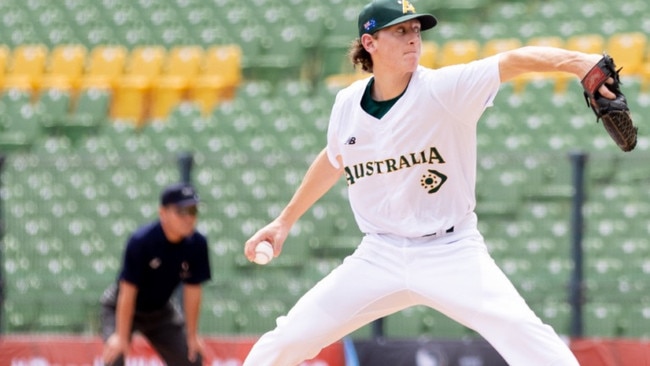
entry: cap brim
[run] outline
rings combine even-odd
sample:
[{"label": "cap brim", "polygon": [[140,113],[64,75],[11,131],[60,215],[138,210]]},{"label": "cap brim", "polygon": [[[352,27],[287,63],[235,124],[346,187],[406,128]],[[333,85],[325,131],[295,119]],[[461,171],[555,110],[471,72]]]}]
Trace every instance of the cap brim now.
[{"label": "cap brim", "polygon": [[433,15],[429,14],[410,14],[398,18],[378,29],[377,30],[383,29],[392,26],[409,20],[416,19],[420,20],[421,26],[421,30],[424,31],[432,28],[437,25],[437,19]]}]

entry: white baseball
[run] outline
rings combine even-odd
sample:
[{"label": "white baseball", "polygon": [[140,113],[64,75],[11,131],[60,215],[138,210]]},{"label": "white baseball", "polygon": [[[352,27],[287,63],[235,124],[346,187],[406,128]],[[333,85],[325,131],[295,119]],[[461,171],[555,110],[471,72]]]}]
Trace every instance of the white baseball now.
[{"label": "white baseball", "polygon": [[256,246],[255,251],[255,257],[254,262],[261,265],[264,265],[270,262],[273,258],[274,253],[272,245],[267,241],[262,241]]}]

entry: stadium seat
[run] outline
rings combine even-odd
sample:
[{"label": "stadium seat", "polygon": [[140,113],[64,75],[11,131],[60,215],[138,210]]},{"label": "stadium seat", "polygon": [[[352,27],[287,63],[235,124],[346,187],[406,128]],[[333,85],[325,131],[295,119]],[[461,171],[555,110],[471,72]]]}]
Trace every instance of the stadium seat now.
[{"label": "stadium seat", "polygon": [[48,51],[47,47],[43,45],[23,45],[15,47],[12,51],[11,59],[4,85],[5,89],[19,88],[20,89],[27,89],[31,91],[35,91],[39,90],[45,69],[47,59]]},{"label": "stadium seat", "polygon": [[40,138],[34,146],[32,150],[33,153],[38,156],[46,156],[63,155],[72,154],[75,150],[73,146],[72,140],[67,136],[63,135],[45,135]]},{"label": "stadium seat", "polygon": [[19,332],[29,332],[38,331],[38,327],[36,321],[41,306],[38,302],[38,296],[26,295],[21,294],[21,296],[14,296],[6,299],[4,309],[6,313],[6,320],[7,328]]},{"label": "stadium seat", "polygon": [[97,22],[90,22],[79,28],[82,37],[82,41],[90,48],[103,47],[110,44],[114,44],[118,43],[118,38],[114,33],[114,28],[107,23],[102,21]]},{"label": "stadium seat", "polygon": [[[560,72],[547,72],[545,73],[531,73],[524,75],[517,80],[523,83],[520,87],[525,86],[525,83],[539,79],[551,79],[555,84],[554,93],[564,93],[567,89],[567,82],[575,77],[571,74]],[[538,36],[530,39],[524,44],[534,46],[554,47],[561,48],[565,47],[565,42],[563,38],[556,36]]]},{"label": "stadium seat", "polygon": [[[205,297],[204,304],[201,308],[201,332],[215,332],[223,334],[235,334],[239,332],[236,321],[237,317],[241,310],[241,306],[236,300],[220,296],[224,292],[214,288],[215,291],[205,291]],[[216,293],[221,294],[218,296],[213,296],[212,293]],[[211,290],[213,288],[207,287]]]},{"label": "stadium seat", "polygon": [[632,33],[617,33],[609,37],[605,48],[615,61],[618,68],[622,67],[621,75],[636,75],[641,72],[646,55],[647,38],[645,34],[640,32]]},{"label": "stadium seat", "polygon": [[578,51],[586,53],[602,53],[605,49],[605,41],[604,37],[598,34],[582,34],[578,35],[575,35],[568,38],[565,45],[567,49]]},{"label": "stadium seat", "polygon": [[533,306],[533,310],[542,318],[544,322],[552,326],[559,334],[565,334],[569,332],[571,311],[569,304],[564,301],[558,301],[550,299],[552,300],[547,300],[538,306]]},{"label": "stadium seat", "polygon": [[150,84],[143,78],[125,78],[119,81],[116,87],[110,115],[112,119],[127,121],[136,125],[140,126],[144,123],[149,104],[149,98]]},{"label": "stadium seat", "polygon": [[413,339],[427,334],[429,330],[426,323],[422,320],[426,312],[424,307],[420,306],[416,306],[414,307],[407,308],[384,318],[384,324],[386,336],[392,338],[409,338]]},{"label": "stadium seat", "polygon": [[438,62],[439,67],[470,62],[476,60],[480,54],[480,45],[478,41],[470,39],[463,39],[459,40],[449,40],[443,44]]},{"label": "stadium seat", "polygon": [[0,48],[0,90],[4,88],[4,82],[6,75],[11,52],[10,52],[9,48],[5,45],[1,45]]},{"label": "stadium seat", "polygon": [[504,2],[502,3],[498,3],[491,7],[490,8],[487,15],[490,20],[496,21],[503,20],[510,21],[514,21],[525,17],[528,11],[526,4],[521,3],[517,2]]},{"label": "stadium seat", "polygon": [[71,106],[71,94],[68,87],[64,87],[65,85],[70,86],[66,83],[61,84],[57,84],[62,87],[58,87],[48,88],[39,94],[39,102],[41,107],[47,112],[42,115],[41,126],[45,131],[51,134],[56,134],[61,133],[60,127],[64,125],[70,112]]},{"label": "stadium seat", "polygon": [[506,51],[512,50],[518,48],[522,46],[522,42],[517,38],[497,38],[487,41],[482,47],[480,53],[480,57],[488,57]]},{"label": "stadium seat", "polygon": [[159,75],[163,66],[166,54],[166,50],[160,46],[141,46],[133,49],[130,54],[128,59],[128,63],[124,74],[118,79],[115,90],[111,113],[112,118],[121,120],[125,120],[140,126],[145,122],[149,112],[150,94],[152,84]]},{"label": "stadium seat", "polygon": [[242,50],[238,45],[232,44],[227,45],[212,46],[206,50],[199,74],[197,76],[194,83],[190,86],[189,95],[190,99],[196,102],[200,105],[204,115],[210,114],[215,106],[223,99],[231,99],[235,96],[235,92],[242,79]]},{"label": "stadium seat", "polygon": [[36,139],[40,136],[40,121],[42,113],[41,109],[30,103],[31,95],[29,91],[18,89],[11,89],[3,94],[0,100],[0,105],[4,112],[0,116],[0,151],[4,151],[23,150],[31,148]]},{"label": "stadium seat", "polygon": [[161,75],[154,79],[152,84],[152,95],[150,117],[154,119],[165,119],[169,114],[173,107],[185,98],[188,87],[194,83],[199,72],[204,52],[202,48],[198,46],[176,46],[171,49],[166,58]]},{"label": "stadium seat", "polygon": [[121,46],[95,46],[90,52],[87,68],[82,76],[80,83],[82,88],[104,88],[108,89],[116,86],[117,79],[123,74],[127,56],[127,51],[125,47]]},{"label": "stadium seat", "polygon": [[645,300],[641,301],[637,300],[630,304],[627,304],[622,310],[619,316],[619,323],[623,331],[623,336],[631,338],[642,338],[644,339],[650,337],[650,306]]},{"label": "stadium seat", "polygon": [[87,51],[85,47],[81,45],[61,45],[54,47],[50,53],[45,75],[44,74],[41,88],[46,89],[50,89],[54,88],[61,89],[70,89],[75,90],[79,87],[81,78],[85,68]]},{"label": "stadium seat", "polygon": [[480,23],[476,24],[476,30],[471,31],[478,35],[478,39],[482,42],[497,38],[505,38],[509,36],[508,31],[509,27],[502,22],[489,22],[485,23]]},{"label": "stadium seat", "polygon": [[426,67],[431,68],[436,68],[437,66],[436,62],[438,57],[439,49],[438,44],[433,41],[422,41],[422,51],[420,60],[420,64]]},{"label": "stadium seat", "polygon": [[621,314],[621,306],[615,303],[598,303],[590,302],[585,305],[584,321],[585,327],[585,336],[592,336],[615,337],[620,335],[619,322],[619,318]]},{"label": "stadium seat", "polygon": [[534,37],[526,41],[525,45],[536,46],[540,46],[551,47],[562,48],[565,42],[563,38],[556,36],[540,36],[538,37]]},{"label": "stadium seat", "polygon": [[108,116],[108,113],[110,105],[111,94],[109,90],[101,88],[88,88],[81,91],[80,92],[70,116],[69,116],[71,123],[80,125],[93,126],[101,126]]},{"label": "stadium seat", "polygon": [[79,91],[74,104],[71,109],[61,128],[63,133],[73,139],[75,142],[87,137],[91,134],[99,132],[106,122],[108,118],[111,98],[111,91],[101,88],[87,88]]},{"label": "stadium seat", "polygon": [[[300,76],[300,72],[306,57],[306,50],[305,45],[308,43],[303,35],[308,34],[309,30],[301,22],[291,18],[287,15],[285,20],[281,18],[265,24],[266,31],[263,35],[260,41],[261,50],[259,55],[253,59],[248,60],[247,65],[252,78],[261,77],[272,80],[276,82],[289,77],[295,78]],[[284,11],[289,14],[288,10]]]},{"label": "stadium seat", "polygon": [[163,46],[140,46],[131,50],[129,55],[128,55],[126,68],[123,76],[127,78],[142,78],[149,84],[154,78],[158,77],[163,69],[167,54],[167,52]]}]

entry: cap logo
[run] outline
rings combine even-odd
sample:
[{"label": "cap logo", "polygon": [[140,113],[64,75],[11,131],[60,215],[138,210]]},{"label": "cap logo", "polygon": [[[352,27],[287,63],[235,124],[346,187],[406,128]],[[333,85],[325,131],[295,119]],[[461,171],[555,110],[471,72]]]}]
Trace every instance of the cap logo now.
[{"label": "cap logo", "polygon": [[370,31],[372,29],[376,26],[376,21],[373,17],[373,19],[368,20],[363,26],[366,31]]},{"label": "cap logo", "polygon": [[193,196],[193,190],[191,188],[187,187],[186,187],[182,189],[182,195],[185,196]]},{"label": "cap logo", "polygon": [[410,13],[416,13],[415,7],[407,0],[402,0],[397,2],[402,4],[402,10],[403,14]]}]

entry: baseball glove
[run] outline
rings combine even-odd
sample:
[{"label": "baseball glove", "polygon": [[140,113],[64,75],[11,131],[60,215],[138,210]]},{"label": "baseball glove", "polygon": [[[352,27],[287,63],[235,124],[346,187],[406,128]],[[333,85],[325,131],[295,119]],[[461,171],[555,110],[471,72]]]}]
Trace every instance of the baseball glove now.
[{"label": "baseball glove", "polygon": [[[622,150],[627,152],[635,148],[637,140],[637,127],[635,127],[631,118],[626,98],[620,90],[620,85],[619,70],[617,70],[613,60],[609,55],[604,54],[600,61],[589,71],[581,81],[584,91],[584,95],[588,106],[592,108],[598,120],[602,120],[603,125],[611,137]],[[604,84],[617,97],[614,99],[609,99],[602,96],[597,90]],[[607,80],[612,79],[611,83]]]}]

